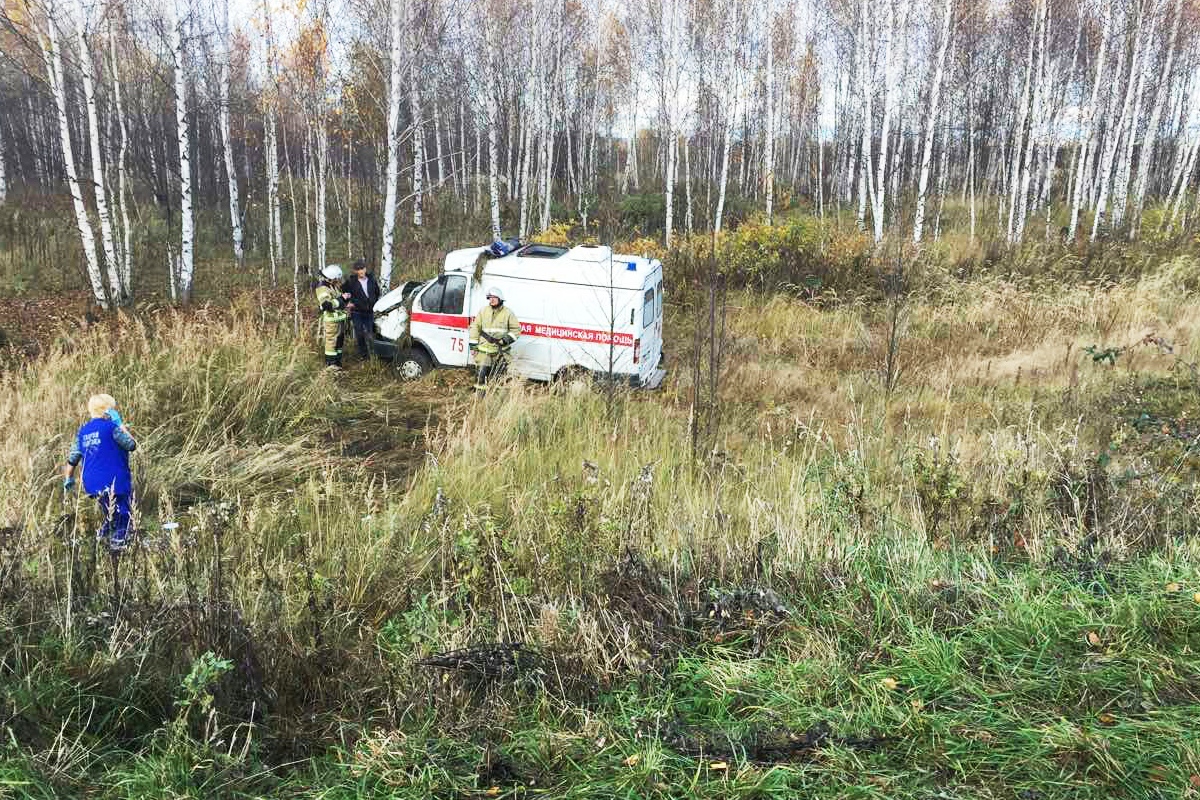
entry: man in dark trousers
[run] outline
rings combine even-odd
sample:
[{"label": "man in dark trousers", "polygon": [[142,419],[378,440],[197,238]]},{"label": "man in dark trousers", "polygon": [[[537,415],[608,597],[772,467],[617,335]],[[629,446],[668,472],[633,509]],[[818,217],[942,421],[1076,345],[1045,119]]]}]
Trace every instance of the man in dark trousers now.
[{"label": "man in dark trousers", "polygon": [[379,285],[374,276],[368,273],[365,262],[360,258],[353,264],[351,277],[344,281],[341,288],[343,299],[347,301],[347,308],[356,342],[356,350],[360,360],[365,361],[370,357],[370,345],[374,335],[374,322],[373,309],[381,294]]}]

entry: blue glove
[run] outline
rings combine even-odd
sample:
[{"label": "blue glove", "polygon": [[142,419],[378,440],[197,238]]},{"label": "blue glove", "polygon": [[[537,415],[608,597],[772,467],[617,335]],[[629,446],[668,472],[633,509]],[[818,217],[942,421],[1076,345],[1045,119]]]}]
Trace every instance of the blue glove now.
[{"label": "blue glove", "polygon": [[70,476],[63,479],[63,488],[64,492],[69,492],[73,490],[75,486],[76,482],[74,476]]},{"label": "blue glove", "polygon": [[112,408],[107,411],[107,416],[113,423],[119,427],[124,424],[120,414],[116,408]]}]

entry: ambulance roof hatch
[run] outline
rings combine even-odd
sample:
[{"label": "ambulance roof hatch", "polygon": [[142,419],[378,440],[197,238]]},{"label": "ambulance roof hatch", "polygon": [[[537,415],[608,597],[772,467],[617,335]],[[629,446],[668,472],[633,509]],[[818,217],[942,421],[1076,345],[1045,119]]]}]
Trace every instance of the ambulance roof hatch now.
[{"label": "ambulance roof hatch", "polygon": [[568,252],[567,248],[558,246],[541,244],[531,244],[518,251],[519,256],[525,258],[540,258],[551,259],[558,258],[564,255]]}]

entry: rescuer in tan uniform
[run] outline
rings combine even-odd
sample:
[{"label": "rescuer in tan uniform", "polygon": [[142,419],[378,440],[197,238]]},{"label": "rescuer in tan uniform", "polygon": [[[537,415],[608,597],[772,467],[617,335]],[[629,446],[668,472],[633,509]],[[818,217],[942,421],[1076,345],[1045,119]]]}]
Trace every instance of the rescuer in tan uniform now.
[{"label": "rescuer in tan uniform", "polygon": [[520,334],[520,324],[514,313],[505,306],[502,292],[497,287],[489,287],[486,296],[488,304],[482,308],[472,321],[469,330],[469,347],[474,352],[478,370],[477,374],[476,389],[484,389],[489,379],[499,374],[508,355],[509,350]]},{"label": "rescuer in tan uniform", "polygon": [[345,310],[345,300],[339,288],[344,273],[339,265],[329,265],[322,270],[322,280],[315,289],[316,300],[320,311],[320,332],[324,345],[325,364],[327,368],[340,369],[345,322],[348,316]]}]

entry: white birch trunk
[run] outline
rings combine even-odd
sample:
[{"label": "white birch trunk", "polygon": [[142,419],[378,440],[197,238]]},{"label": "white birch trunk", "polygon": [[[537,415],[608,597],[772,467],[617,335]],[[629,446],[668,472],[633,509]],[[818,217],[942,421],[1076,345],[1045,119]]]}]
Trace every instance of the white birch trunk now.
[{"label": "white birch trunk", "polygon": [[968,135],[968,151],[967,176],[969,200],[969,230],[970,242],[975,242],[977,220],[976,197],[976,170],[975,135],[973,105],[973,86],[968,91],[967,119]]},{"label": "white birch trunk", "polygon": [[938,206],[935,219],[934,234],[935,241],[940,241],[942,226],[942,219],[945,203],[949,170],[949,156],[951,140],[950,131],[950,120],[949,107],[943,111],[943,131],[938,178]]},{"label": "white birch trunk", "polygon": [[474,116],[472,122],[475,143],[474,154],[474,187],[472,203],[472,212],[478,216],[482,206],[481,194],[482,190],[482,134],[478,116]]},{"label": "white birch trunk", "polygon": [[[485,51],[483,55],[484,67],[484,85],[479,102],[484,112],[488,143],[488,171],[489,205],[492,241],[502,239],[500,215],[499,162],[499,122],[496,113],[497,79],[493,51],[493,37],[487,14],[483,13]],[[480,160],[480,137],[478,115],[476,121],[476,165],[477,181],[476,198],[479,194],[478,185],[483,177],[479,174]]]},{"label": "white birch trunk", "polygon": [[1096,108],[1099,101],[1099,93],[1104,74],[1110,31],[1111,10],[1101,6],[1102,28],[1100,47],[1092,92],[1084,125],[1085,130],[1080,147],[1071,204],[1071,216],[1068,231],[1067,241],[1075,241],[1082,203],[1087,195],[1086,188],[1087,176],[1089,172],[1088,165],[1095,137],[1096,119]]},{"label": "white birch trunk", "polygon": [[1113,188],[1113,207],[1111,223],[1114,228],[1123,224],[1127,208],[1128,194],[1134,149],[1137,139],[1137,130],[1142,114],[1144,87],[1149,65],[1151,61],[1146,47],[1142,47],[1141,62],[1140,67],[1137,71],[1137,81],[1134,96],[1135,100],[1132,114],[1125,129],[1124,150],[1119,160]]},{"label": "white birch trunk", "polygon": [[1126,129],[1133,104],[1133,98],[1137,84],[1141,53],[1142,31],[1142,17],[1139,9],[1133,31],[1134,40],[1134,48],[1119,120],[1114,122],[1113,130],[1107,140],[1098,173],[1098,191],[1093,226],[1090,239],[1094,241],[1105,224],[1107,207],[1112,184],[1113,169],[1122,131]]},{"label": "white birch trunk", "polygon": [[387,161],[385,176],[385,195],[379,282],[385,289],[390,288],[393,265],[394,234],[397,202],[399,156],[399,122],[400,118],[402,29],[401,0],[390,0],[390,76],[388,96]]},{"label": "white birch trunk", "polygon": [[120,140],[117,161],[117,171],[118,177],[116,199],[120,214],[122,239],[121,250],[118,258],[121,282],[126,300],[132,298],[132,230],[128,213],[129,204],[127,159],[128,147],[128,132],[123,104],[115,34],[110,24],[109,34],[110,48],[110,66],[112,77],[114,110],[118,121]]},{"label": "white birch trunk", "polygon": [[228,198],[234,259],[240,268],[244,263],[244,249],[237,177],[234,162],[230,128],[230,101],[229,97],[230,65],[232,50],[229,29],[228,0],[222,0],[222,39],[223,51],[220,64],[219,87],[219,124],[221,135],[225,169],[228,185]]},{"label": "white birch trunk", "polygon": [[[1011,165],[1008,192],[1008,217],[1006,238],[1010,243],[1017,242],[1017,231],[1016,218],[1019,211],[1019,194],[1020,190],[1026,127],[1033,82],[1035,42],[1038,34],[1038,26],[1036,22],[1031,32],[1027,50],[1025,76],[1021,93],[1016,123],[1013,129],[1012,141],[1013,145],[1010,154]],[[1040,20],[1040,3],[1038,19]]]},{"label": "white birch trunk", "polygon": [[64,169],[72,199],[89,281],[95,301],[106,310],[110,307],[98,258],[94,234],[88,216],[76,167],[67,108],[67,102],[56,12],[53,8],[48,12],[46,39],[41,41],[43,57],[47,70],[48,80],[57,111]]},{"label": "white birch trunk", "polygon": [[89,143],[93,189],[100,226],[108,288],[112,302],[119,306],[124,300],[124,296],[116,254],[112,222],[108,207],[108,200],[101,149],[96,97],[93,72],[95,67],[85,36],[85,16],[82,4],[77,2],[76,7],[79,17],[76,34],[87,119],[87,131]]},{"label": "white birch trunk", "polygon": [[425,160],[423,130],[420,99],[417,81],[415,60],[410,60],[409,71],[409,89],[412,118],[413,174],[412,178],[413,200],[413,226],[420,227],[423,223],[423,201]]},{"label": "white birch trunk", "polygon": [[628,142],[628,151],[621,183],[621,194],[626,193],[631,182],[635,192],[639,190],[639,179],[637,163],[636,111],[635,110]]},{"label": "white birch trunk", "polygon": [[353,166],[353,139],[351,135],[345,143],[346,151],[346,164],[344,177],[345,183],[345,204],[346,218],[345,222],[346,238],[346,258],[352,262],[355,258],[355,253],[352,241],[353,184],[352,180]]},{"label": "white birch trunk", "polygon": [[4,204],[7,199],[7,186],[5,160],[4,131],[0,127],[0,205]]},{"label": "white birch trunk", "polygon": [[278,286],[278,266],[284,257],[281,219],[280,182],[278,155],[277,126],[273,100],[268,100],[264,157],[266,164],[268,188],[268,233],[272,286]]},{"label": "white birch trunk", "polygon": [[522,141],[520,161],[520,201],[518,238],[523,239],[528,235],[530,170],[531,152],[533,145],[531,138],[531,127],[528,123],[522,126]]},{"label": "white birch trunk", "polygon": [[552,194],[553,183],[552,177],[554,158],[555,127],[553,118],[551,118],[549,127],[545,133],[544,140],[544,157],[542,171],[541,209],[542,213],[540,223],[540,230],[547,230],[551,224]]},{"label": "white birch trunk", "polygon": [[[886,184],[888,179],[889,149],[892,117],[895,107],[899,79],[895,72],[893,55],[894,51],[894,41],[897,31],[894,6],[887,2],[885,12],[886,26],[885,52],[884,56],[885,72],[885,91],[883,115],[881,124],[880,145],[877,172],[872,198],[872,208],[874,232],[874,240],[877,244],[883,240],[885,218]],[[906,25],[903,20],[899,26],[902,31]],[[904,20],[908,19],[905,13]]]},{"label": "white birch trunk", "polygon": [[870,32],[868,11],[869,7],[868,0],[861,0],[860,6],[861,18],[860,34],[857,42],[858,56],[859,88],[861,98],[862,132],[859,156],[858,203],[856,220],[859,230],[866,230],[865,217],[871,177],[873,113],[872,109],[873,93],[873,77],[869,62],[870,54]]},{"label": "white birch trunk", "polygon": [[1023,161],[1017,208],[1017,215],[1013,237],[1016,242],[1022,241],[1028,213],[1028,206],[1034,167],[1034,155],[1040,133],[1045,139],[1045,111],[1047,103],[1048,86],[1047,75],[1047,29],[1049,25],[1049,0],[1042,0],[1040,18],[1040,35],[1037,77],[1034,88],[1032,113],[1028,138]]},{"label": "white birch trunk", "polygon": [[489,205],[492,235],[492,240],[498,240],[502,238],[500,215],[499,170],[498,160],[499,156],[499,133],[493,104],[490,98],[485,104],[487,116],[487,125],[489,157],[488,170],[489,198]]},{"label": "white birch trunk", "polygon": [[677,148],[677,134],[669,127],[668,134],[669,138],[665,185],[665,245],[668,249],[672,245],[674,202],[674,187],[676,170]]},{"label": "white birch trunk", "polygon": [[766,216],[768,225],[773,223],[775,144],[776,133],[775,128],[773,35],[773,17],[771,0],[767,0],[766,7],[767,20],[766,31],[766,56],[765,103],[766,107],[764,161],[764,184]]},{"label": "white birch trunk", "polygon": [[1193,137],[1187,150],[1187,157],[1180,162],[1181,166],[1176,183],[1178,188],[1173,192],[1173,198],[1171,206],[1170,222],[1168,228],[1172,228],[1176,222],[1184,199],[1197,158],[1197,154],[1200,153],[1200,136]]},{"label": "white birch trunk", "polygon": [[[327,191],[328,159],[328,133],[324,114],[318,113],[317,125],[314,138],[316,171],[315,190],[317,253],[317,264],[323,268],[327,263]],[[318,107],[323,106],[323,101],[318,101]]]},{"label": "white birch trunk", "polygon": [[170,36],[173,65],[173,83],[176,119],[180,183],[181,242],[178,276],[178,298],[185,304],[190,301],[193,279],[194,225],[192,203],[192,183],[190,167],[190,135],[187,113],[186,85],[183,40],[184,18],[180,16],[178,6],[181,1],[187,10],[187,0],[172,0],[171,5],[172,14]]},{"label": "white birch trunk", "polygon": [[1151,165],[1156,148],[1159,125],[1166,99],[1170,91],[1175,52],[1183,9],[1181,0],[1174,0],[1174,20],[1168,42],[1164,65],[1157,82],[1151,116],[1146,129],[1140,154],[1134,193],[1134,206],[1130,237],[1135,238],[1139,233],[1144,206],[1147,183]]},{"label": "white birch trunk", "polygon": [[[459,131],[458,136],[459,156],[457,169],[456,182],[460,195],[462,213],[465,217],[468,212],[468,177],[470,173],[468,167],[468,151],[466,141],[466,131],[464,106],[461,97],[458,106]],[[453,151],[451,157],[451,166],[455,166]]]},{"label": "white birch trunk", "polygon": [[[446,180],[444,161],[444,154],[441,137],[441,127],[440,104],[435,91],[432,102],[433,112],[433,120],[435,147],[435,157],[437,161],[437,167],[438,181],[437,186],[432,188],[442,188]],[[448,130],[446,135],[449,136]]]},{"label": "white birch trunk", "polygon": [[946,57],[950,36],[950,25],[952,16],[953,0],[945,0],[939,45],[930,97],[925,138],[923,142],[913,234],[913,240],[917,245],[921,242],[933,148]]},{"label": "white birch trunk", "polygon": [[733,122],[736,117],[736,105],[724,125],[724,138],[719,178],[719,184],[717,202],[714,220],[714,233],[720,233],[722,229],[724,208],[729,176],[730,156],[732,146]]},{"label": "white birch trunk", "polygon": [[685,199],[686,203],[685,214],[685,224],[688,234],[693,234],[693,214],[692,191],[690,159],[690,150],[688,138],[686,136],[683,138],[684,160],[685,184]]}]

